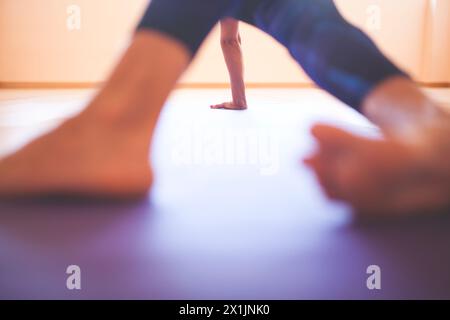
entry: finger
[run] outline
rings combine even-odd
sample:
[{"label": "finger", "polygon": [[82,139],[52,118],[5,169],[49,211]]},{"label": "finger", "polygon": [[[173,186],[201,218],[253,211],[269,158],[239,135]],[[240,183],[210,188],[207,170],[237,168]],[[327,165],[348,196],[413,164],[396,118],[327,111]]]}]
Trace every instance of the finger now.
[{"label": "finger", "polygon": [[333,126],[322,124],[317,124],[312,127],[311,131],[312,135],[316,138],[321,146],[325,146],[334,149],[343,149],[360,145],[360,144],[374,141],[358,136],[357,136],[342,129]]},{"label": "finger", "polygon": [[347,142],[349,138],[353,137],[353,135],[346,131],[342,129],[332,126],[324,124],[316,124],[311,128],[311,132],[314,137],[320,141],[328,142],[329,141],[337,142],[341,142],[343,143]]}]

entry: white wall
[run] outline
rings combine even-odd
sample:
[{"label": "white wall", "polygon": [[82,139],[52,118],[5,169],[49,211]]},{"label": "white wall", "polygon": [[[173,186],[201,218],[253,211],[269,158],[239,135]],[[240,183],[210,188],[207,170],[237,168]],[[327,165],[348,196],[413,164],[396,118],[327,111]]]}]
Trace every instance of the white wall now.
[{"label": "white wall", "polygon": [[[125,45],[148,0],[0,0],[0,83],[59,83],[87,83],[103,81]],[[432,82],[450,82],[450,67],[448,58],[450,54],[449,33],[450,0],[337,0],[337,5],[345,16],[368,32],[390,57],[421,81]],[[242,25],[242,34],[246,67],[246,81],[254,83],[305,83],[309,81],[287,54],[285,50],[263,33],[247,25]],[[183,79],[183,83],[227,83],[228,77],[220,49],[218,29],[215,29],[200,52],[192,67]],[[77,4],[81,9],[81,30],[71,31],[67,27],[67,6]],[[379,15],[380,23],[372,19]],[[381,9],[378,13],[377,6]]]},{"label": "white wall", "polygon": [[[97,82],[103,80],[119,53],[125,46],[134,25],[146,4],[144,0],[0,0],[0,82]],[[67,26],[68,13],[67,8],[74,4],[81,8],[81,30],[71,30]]]},{"label": "white wall", "polygon": [[428,17],[425,28],[426,36],[424,42],[424,50],[421,76],[424,82],[429,82],[442,83],[449,82],[450,74],[450,0],[429,0],[427,9]]}]

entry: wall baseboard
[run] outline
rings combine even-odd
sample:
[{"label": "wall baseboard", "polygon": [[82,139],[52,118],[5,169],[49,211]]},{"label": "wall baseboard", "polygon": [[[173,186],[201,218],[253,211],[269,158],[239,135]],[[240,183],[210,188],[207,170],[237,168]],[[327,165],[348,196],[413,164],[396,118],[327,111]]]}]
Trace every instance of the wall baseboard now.
[{"label": "wall baseboard", "polygon": [[441,83],[428,83],[418,82],[417,84],[422,87],[429,88],[450,88],[450,83],[445,83],[447,82]]},{"label": "wall baseboard", "polygon": [[[56,83],[50,82],[0,82],[0,88],[3,89],[93,89],[101,87],[104,83],[100,82],[96,83],[92,82],[88,83],[64,83],[60,82]],[[317,87],[312,83],[250,83],[246,83],[246,88],[252,89],[253,88],[312,88]],[[178,83],[175,88],[182,89],[226,89],[230,88],[230,83]]]},{"label": "wall baseboard", "polygon": [[[38,82],[0,82],[0,89],[75,89],[95,89],[100,87],[105,83],[56,83],[48,82],[50,83]],[[312,83],[246,83],[246,88],[251,89],[290,89],[313,88],[318,87]],[[227,83],[181,83],[176,86],[177,89],[229,89],[230,85]],[[419,86],[427,88],[450,88],[450,83],[428,83],[418,82]]]},{"label": "wall baseboard", "polygon": [[100,87],[103,83],[66,83],[54,82],[56,83],[50,82],[0,82],[0,89],[94,89]]}]

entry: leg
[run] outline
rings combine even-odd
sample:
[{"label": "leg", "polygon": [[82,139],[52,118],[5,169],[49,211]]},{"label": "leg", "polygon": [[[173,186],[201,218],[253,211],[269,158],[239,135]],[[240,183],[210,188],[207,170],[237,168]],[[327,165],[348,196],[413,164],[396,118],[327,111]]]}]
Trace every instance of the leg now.
[{"label": "leg", "polygon": [[230,78],[233,99],[232,102],[226,102],[221,104],[210,106],[214,109],[221,109],[242,110],[247,108],[247,105],[245,93],[244,73],[243,60],[241,48],[241,40],[239,32],[239,22],[231,18],[228,18],[221,20],[221,44],[222,50],[228,70]]},{"label": "leg", "polygon": [[172,40],[153,32],[143,31],[137,33],[130,47],[108,82],[84,112],[64,123],[54,131],[37,139],[16,153],[0,161],[0,196],[64,194],[87,196],[100,196],[131,197],[145,194],[152,182],[152,175],[149,163],[149,145],[161,106],[181,73],[188,66],[189,54],[185,48]]},{"label": "leg", "polygon": [[244,10],[243,19],[253,24],[273,36],[285,46],[313,80],[321,87],[345,103],[362,112],[387,132],[399,135],[405,135],[411,132],[410,128],[419,126],[423,123],[441,114],[440,110],[426,97],[421,92],[408,76],[386,58],[371,40],[360,30],[350,24],[341,16],[332,0],[263,0],[254,2],[254,7]]},{"label": "leg", "polygon": [[319,143],[319,152],[305,161],[315,171],[327,194],[332,198],[348,201],[357,211],[375,214],[394,213],[400,214],[440,208],[450,205],[450,168],[446,160],[450,155],[450,144],[447,137],[450,133],[449,117],[421,92],[411,79],[389,61],[368,37],[345,21],[339,13],[331,0],[267,0],[256,3],[254,9],[247,11],[247,19],[276,38],[288,48],[290,52],[317,84],[338,98],[366,115],[383,129],[389,139],[382,141],[374,141],[357,137],[332,127],[316,126],[313,132]]},{"label": "leg", "polygon": [[[130,47],[116,68],[105,86],[84,112],[63,124],[52,132],[32,142],[11,156],[0,160],[0,197],[28,196],[62,194],[88,196],[115,197],[132,197],[144,194],[148,191],[153,179],[149,163],[149,154],[150,144],[159,113],[166,99],[179,77],[188,65],[192,56],[215,23],[220,19],[224,9],[219,0],[210,0],[206,2],[199,0],[181,1],[171,0],[153,0],[141,23]],[[204,6],[204,10],[197,14],[200,1]]]}]

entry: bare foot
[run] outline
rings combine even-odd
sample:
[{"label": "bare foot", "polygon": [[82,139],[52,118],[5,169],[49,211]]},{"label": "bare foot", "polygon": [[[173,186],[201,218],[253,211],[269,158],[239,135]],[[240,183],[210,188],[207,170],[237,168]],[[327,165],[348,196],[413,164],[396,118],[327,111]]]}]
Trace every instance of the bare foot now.
[{"label": "bare foot", "polygon": [[0,160],[0,198],[31,196],[51,196],[55,195],[114,198],[125,199],[145,195],[151,186],[153,178],[149,162],[149,150],[154,130],[163,104],[179,77],[189,64],[190,54],[187,49],[178,42],[157,32],[149,31],[138,31],[134,37],[132,42],[107,82],[84,112],[64,123],[55,130],[33,141],[17,152]]},{"label": "bare foot", "polygon": [[393,139],[381,140],[372,140],[356,136],[336,128],[322,125],[313,127],[313,135],[317,138],[320,148],[316,154],[305,160],[306,164],[313,168],[324,190],[330,198],[345,201],[351,204],[357,213],[373,216],[380,215],[400,215],[427,212],[450,207],[450,166],[447,161],[450,154],[450,143],[447,138],[450,132],[450,128],[437,128],[428,132],[420,144],[407,144]]},{"label": "bare foot", "polygon": [[107,123],[90,115],[83,114],[64,123],[57,129],[33,141],[18,152],[0,160],[0,198],[31,196],[50,196],[55,195],[127,198],[144,195],[149,189],[152,183],[152,174],[149,163],[148,139],[143,137],[144,132],[140,132],[131,126],[127,127],[123,124]]},{"label": "bare foot", "polygon": [[246,110],[247,108],[248,107],[244,104],[239,104],[232,102],[231,102],[220,103],[222,104],[213,105],[212,104],[211,109],[219,109],[236,110]]}]

